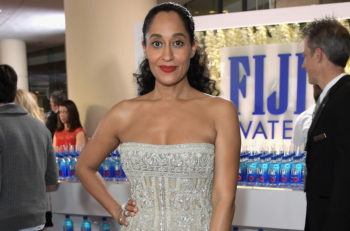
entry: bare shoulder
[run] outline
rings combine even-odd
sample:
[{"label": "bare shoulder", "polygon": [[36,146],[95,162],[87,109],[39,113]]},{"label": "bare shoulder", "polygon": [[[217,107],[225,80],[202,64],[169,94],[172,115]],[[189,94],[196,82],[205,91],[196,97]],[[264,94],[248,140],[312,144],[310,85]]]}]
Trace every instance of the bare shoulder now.
[{"label": "bare shoulder", "polygon": [[116,112],[119,113],[126,112],[134,109],[138,107],[144,100],[145,99],[141,96],[139,97],[137,97],[130,99],[123,100],[114,105],[111,110]]},{"label": "bare shoulder", "polygon": [[233,115],[232,114],[236,115],[237,113],[236,107],[235,106],[233,102],[222,97],[218,96],[210,96],[210,98],[208,100],[209,105],[209,109],[215,113],[216,114],[220,113],[229,114]]},{"label": "bare shoulder", "polygon": [[110,117],[121,119],[125,119],[129,117],[131,115],[139,108],[142,101],[141,97],[137,97],[132,99],[123,100],[113,106],[108,113]]}]

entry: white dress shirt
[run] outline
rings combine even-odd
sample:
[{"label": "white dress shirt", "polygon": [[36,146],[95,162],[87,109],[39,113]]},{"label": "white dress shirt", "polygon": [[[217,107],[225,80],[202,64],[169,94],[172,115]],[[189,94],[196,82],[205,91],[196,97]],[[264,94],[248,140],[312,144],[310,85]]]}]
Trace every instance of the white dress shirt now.
[{"label": "white dress shirt", "polygon": [[311,125],[312,121],[312,116],[316,105],[314,103],[313,105],[299,115],[296,120],[294,125],[293,132],[292,143],[295,147],[299,147],[302,149],[304,148],[307,140],[308,131]]}]

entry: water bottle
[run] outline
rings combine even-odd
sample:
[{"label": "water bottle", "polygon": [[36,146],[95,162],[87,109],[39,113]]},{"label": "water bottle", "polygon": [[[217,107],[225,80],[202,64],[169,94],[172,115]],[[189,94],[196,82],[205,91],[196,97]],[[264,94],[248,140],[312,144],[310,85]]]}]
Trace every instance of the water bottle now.
[{"label": "water bottle", "polygon": [[105,180],[109,180],[110,174],[110,166],[108,156],[102,163],[102,176],[104,179]]},{"label": "water bottle", "polygon": [[116,172],[115,168],[116,162],[114,158],[113,157],[113,152],[109,154],[108,158],[109,162],[108,161],[109,165],[109,175],[107,179],[110,181],[115,181],[116,177]]},{"label": "water bottle", "polygon": [[62,181],[66,180],[67,174],[67,167],[66,162],[64,158],[64,154],[60,153],[59,154],[59,180],[64,180]]},{"label": "water bottle", "polygon": [[81,231],[91,231],[91,223],[87,220],[87,216],[83,216],[83,222],[81,222]]},{"label": "water bottle", "polygon": [[279,183],[280,175],[280,160],[283,154],[276,154],[271,157],[271,160],[268,166],[268,176],[267,174],[268,180],[268,186],[271,187],[278,187]]},{"label": "water bottle", "polygon": [[292,166],[291,165],[290,184],[291,188],[299,190],[301,190],[304,188],[303,181],[304,163],[304,158],[305,154],[304,152],[294,156]]},{"label": "water bottle", "polygon": [[247,172],[247,167],[248,153],[246,151],[242,151],[240,158],[240,163],[238,177],[238,184],[241,185],[245,185],[246,176]]},{"label": "water bottle", "polygon": [[65,180],[70,180],[71,175],[70,168],[70,153],[67,146],[65,144],[63,147],[64,151],[63,153],[63,157],[65,161],[66,167],[66,175]]},{"label": "water bottle", "polygon": [[78,181],[78,178],[77,178],[75,169],[77,160],[76,155],[76,154],[74,151],[70,153],[70,160],[69,164],[70,176],[70,180],[73,181]]},{"label": "water bottle", "polygon": [[307,173],[306,163],[305,161],[307,153],[308,152],[304,152],[304,154],[302,158],[303,166],[302,173],[302,177],[301,184],[303,185],[303,189],[304,187],[305,177]]},{"label": "water bottle", "polygon": [[290,181],[291,163],[293,158],[293,154],[287,154],[282,157],[282,159],[280,167],[280,181],[279,186],[282,187],[287,188],[289,185]]},{"label": "water bottle", "polygon": [[118,181],[127,181],[126,175],[125,174],[122,168],[122,164],[120,160],[120,154],[118,150],[115,151],[116,155],[115,162],[117,167],[115,168],[119,170],[116,171],[116,177]]},{"label": "water bottle", "polygon": [[261,154],[257,152],[253,152],[249,157],[248,159],[247,166],[246,184],[247,185],[253,186],[256,185],[256,180],[257,168],[257,164],[260,158]]},{"label": "water bottle", "polygon": [[110,166],[112,167],[113,164],[114,179],[113,177],[112,181],[118,181],[118,174],[120,174],[119,165],[119,163],[117,159],[118,159],[117,156],[117,150],[114,150],[111,155],[112,164]]},{"label": "water bottle", "polygon": [[260,157],[260,160],[257,165],[257,186],[266,187],[268,184],[268,168],[272,155],[273,154],[266,153],[265,155]]},{"label": "water bottle", "polygon": [[106,217],[102,217],[102,222],[99,226],[99,231],[110,231],[110,225],[107,221],[107,218]]},{"label": "water bottle", "polygon": [[60,165],[61,160],[60,153],[57,151],[55,154],[56,158],[56,162],[58,173],[58,179],[61,180],[62,171],[61,168],[61,163]]},{"label": "water bottle", "polygon": [[66,218],[63,222],[62,227],[63,225],[63,231],[73,231],[74,229],[73,221],[70,219],[70,215],[66,215],[65,218]]}]

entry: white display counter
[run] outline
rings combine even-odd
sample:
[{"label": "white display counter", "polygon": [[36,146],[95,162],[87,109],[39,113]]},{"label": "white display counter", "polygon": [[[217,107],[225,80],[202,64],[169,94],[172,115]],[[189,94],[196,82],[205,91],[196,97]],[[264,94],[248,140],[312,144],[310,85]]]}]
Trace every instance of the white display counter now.
[{"label": "white display counter", "polygon": [[[65,219],[65,215],[69,213],[70,217],[74,224],[74,230],[80,230],[80,224],[84,215],[88,215],[88,219],[91,223],[93,231],[99,230],[97,226],[101,223],[102,217],[107,217],[113,231],[117,231],[119,226],[116,221],[112,220],[111,216],[106,211],[87,191],[81,184],[80,182],[61,182],[58,191],[50,193],[51,195],[53,218],[54,227],[48,228],[48,231],[62,231],[62,223]],[[129,184],[126,182],[120,182],[116,183],[112,182],[106,182],[108,189],[118,202],[122,204],[128,200],[129,190]]]},{"label": "white display counter", "polygon": [[[236,211],[233,225],[241,227],[288,230],[303,230],[305,218],[306,206],[305,194],[301,191],[295,191],[287,189],[259,188],[239,186],[237,191],[236,200]],[[64,219],[65,214],[73,215],[75,226],[82,220],[81,216],[88,215],[95,225],[99,223],[101,216],[111,217],[104,209],[86,190],[80,183],[61,183],[58,191],[51,193],[54,221],[55,227],[48,230],[62,230],[61,224]],[[112,183],[106,182],[107,186],[112,195],[121,203],[127,202],[129,191],[129,183]],[[116,226],[115,221],[112,227]]]},{"label": "white display counter", "polygon": [[[106,211],[87,191],[79,182],[73,182],[65,183],[60,183],[59,189],[55,192],[51,193],[51,197],[52,203],[53,213],[64,214],[86,215],[99,216],[110,216]],[[129,190],[129,183],[112,183],[106,182],[108,189],[118,202],[122,204],[128,200]]]},{"label": "white display counter", "polygon": [[236,226],[260,228],[265,228],[287,230],[304,230],[306,207],[306,199],[304,191],[298,191],[289,189],[269,188],[258,188],[239,186],[236,195],[236,210],[233,224]]}]

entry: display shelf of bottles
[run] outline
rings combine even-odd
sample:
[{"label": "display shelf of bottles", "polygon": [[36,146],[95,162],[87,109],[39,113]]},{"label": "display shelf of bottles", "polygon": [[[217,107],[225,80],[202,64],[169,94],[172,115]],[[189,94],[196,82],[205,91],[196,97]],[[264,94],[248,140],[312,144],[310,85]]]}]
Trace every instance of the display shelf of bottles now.
[{"label": "display shelf of bottles", "polygon": [[240,165],[238,179],[238,185],[258,187],[277,188],[288,188],[296,190],[303,190],[304,186],[305,164],[305,158],[306,154],[302,147],[295,147],[290,144],[286,144],[287,147],[280,147],[276,145],[268,145],[268,148],[262,148],[258,145],[253,146],[251,145],[243,145],[240,157]]},{"label": "display shelf of bottles", "polygon": [[[71,144],[70,147],[66,146],[61,146],[56,148],[56,162],[58,170],[59,176],[59,182],[75,182],[80,181],[76,175],[75,168],[78,157],[79,157],[81,148],[75,148]],[[122,168],[122,164],[121,164],[119,151],[116,149],[106,157],[104,161],[101,164],[98,171],[105,181],[114,182],[118,182],[116,183],[127,181],[125,174]]]}]

